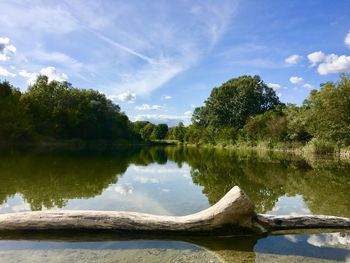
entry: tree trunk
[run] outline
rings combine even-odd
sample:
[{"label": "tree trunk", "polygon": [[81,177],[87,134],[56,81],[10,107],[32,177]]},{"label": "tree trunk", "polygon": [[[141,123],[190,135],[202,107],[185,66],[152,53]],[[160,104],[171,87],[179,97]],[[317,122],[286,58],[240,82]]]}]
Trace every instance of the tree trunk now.
[{"label": "tree trunk", "polygon": [[180,233],[205,234],[223,234],[227,235],[252,232],[260,234],[275,230],[282,230],[308,228],[350,228],[350,219],[337,217],[325,216],[284,216],[256,215],[254,211],[254,205],[247,195],[237,186],[234,186],[218,203],[207,209],[197,213],[185,216],[161,216],[142,213],[126,212],[104,211],[44,211],[13,213],[0,215],[0,232],[23,231],[68,230],[108,230],[126,232]]}]

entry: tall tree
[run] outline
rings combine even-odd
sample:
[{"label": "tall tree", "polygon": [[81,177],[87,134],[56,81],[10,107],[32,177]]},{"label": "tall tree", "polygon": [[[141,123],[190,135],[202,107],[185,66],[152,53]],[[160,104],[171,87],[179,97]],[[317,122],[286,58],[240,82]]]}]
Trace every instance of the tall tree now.
[{"label": "tall tree", "polygon": [[165,139],[166,136],[168,131],[168,125],[166,124],[157,124],[159,125],[155,126],[153,130],[151,135],[151,139],[153,139],[160,140]]},{"label": "tall tree", "polygon": [[350,145],[350,79],[346,76],[342,74],[340,81],[336,83],[329,82],[324,84],[319,91],[315,90],[311,91],[309,98],[304,102],[304,106],[306,109],[304,113],[307,121],[307,126],[308,132],[318,139],[323,139],[329,141],[337,142],[340,144]]},{"label": "tall tree", "polygon": [[22,109],[20,101],[22,95],[20,91],[14,88],[9,82],[5,81],[1,82],[0,80],[0,141],[10,141],[22,139],[28,139],[31,134],[32,126],[28,117]]},{"label": "tall tree", "polygon": [[195,110],[193,119],[195,123],[199,124],[200,126],[209,125],[220,128],[225,127],[232,127],[238,129],[242,128],[248,119],[253,116],[275,108],[280,102],[275,92],[262,81],[259,76],[239,76],[241,77],[231,79],[217,88],[213,89],[209,97],[205,102],[205,106]]}]

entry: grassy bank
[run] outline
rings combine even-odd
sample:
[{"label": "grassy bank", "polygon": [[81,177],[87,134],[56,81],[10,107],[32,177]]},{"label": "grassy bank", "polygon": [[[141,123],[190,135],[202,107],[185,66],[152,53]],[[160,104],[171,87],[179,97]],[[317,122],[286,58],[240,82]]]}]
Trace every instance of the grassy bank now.
[{"label": "grassy bank", "polygon": [[206,143],[200,144],[182,143],[183,145],[195,147],[212,148],[234,149],[243,150],[270,151],[282,152],[289,153],[306,156],[326,156],[344,159],[350,159],[350,148],[348,147],[341,148],[335,144],[327,141],[313,139],[307,143],[303,144],[298,142],[271,142],[267,141],[251,142],[241,142],[234,144],[219,143],[215,144]]}]

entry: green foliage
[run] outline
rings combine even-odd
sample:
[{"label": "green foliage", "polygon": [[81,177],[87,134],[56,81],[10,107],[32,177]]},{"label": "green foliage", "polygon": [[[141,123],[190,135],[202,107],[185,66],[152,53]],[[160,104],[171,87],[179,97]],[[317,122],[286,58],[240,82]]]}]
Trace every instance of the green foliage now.
[{"label": "green foliage", "polygon": [[67,82],[48,81],[47,76],[39,76],[36,82],[28,88],[28,91],[22,94],[11,86],[6,82],[0,83],[0,109],[1,107],[0,119],[2,124],[0,133],[2,141],[9,137],[19,138],[30,135],[31,138],[50,139],[70,139],[93,140],[103,140],[124,142],[138,140],[138,135],[131,129],[131,125],[126,115],[120,111],[120,107],[109,100],[102,94],[97,91],[91,90],[84,90],[73,88],[71,84]]},{"label": "green foliage", "polygon": [[348,76],[342,75],[339,82],[334,83],[330,82],[323,84],[319,90],[313,90],[308,97],[300,107],[291,104],[285,105],[280,103],[275,93],[262,82],[258,76],[242,76],[228,81],[218,88],[213,89],[204,106],[196,108],[193,114],[192,123],[188,128],[184,137],[185,142],[200,144],[211,144],[216,145],[237,144],[256,147],[262,145],[269,148],[284,145],[304,145],[309,142],[305,150],[309,152],[320,153],[334,152],[336,148],[350,146],[350,80]]},{"label": "green foliage", "polygon": [[312,138],[312,135],[307,131],[308,129],[308,120],[305,110],[306,112],[306,107],[298,107],[292,104],[288,104],[285,111],[285,116],[286,116],[288,132],[287,136],[290,141],[298,141],[304,143],[308,141]]},{"label": "green foliage", "polygon": [[145,127],[146,125],[150,123],[151,122],[145,121],[136,121],[132,123],[132,128],[135,132],[139,134],[141,129]]},{"label": "green foliage", "polygon": [[273,89],[269,88],[260,78],[259,76],[243,76],[229,80],[218,88],[213,89],[209,97],[205,102],[205,106],[200,108],[195,109],[193,116],[194,123],[200,126],[212,126],[218,128],[227,127],[239,129],[243,127],[248,119],[253,116],[260,114],[268,110],[273,109],[280,104],[279,100]]},{"label": "green foliage", "polygon": [[181,121],[177,126],[168,128],[167,139],[172,140],[177,140],[181,142],[183,142],[185,138],[186,130],[187,130],[183,123]]},{"label": "green foliage", "polygon": [[154,129],[155,125],[151,123],[148,123],[147,125],[143,127],[140,131],[141,138],[145,140],[150,140],[151,138],[152,133]]},{"label": "green foliage", "polygon": [[30,122],[28,118],[23,111],[23,108],[20,100],[22,95],[20,91],[15,89],[9,82],[5,81],[0,83],[0,141],[6,142],[13,141],[21,139],[28,139],[32,132],[32,127]]},{"label": "green foliage", "polygon": [[336,149],[336,145],[328,141],[323,140],[314,138],[312,140],[307,143],[303,149],[305,153],[320,154],[324,155],[328,154],[332,154],[334,153]]},{"label": "green foliage", "polygon": [[243,132],[249,140],[262,141],[267,141],[267,140],[276,142],[285,140],[287,136],[287,120],[285,115],[283,111],[283,107],[279,106],[275,110],[271,110],[264,113],[251,118],[247,122],[243,128]]},{"label": "green foliage", "polygon": [[156,140],[161,140],[165,139],[166,136],[168,132],[168,125],[166,124],[159,124],[154,127],[154,128],[151,135],[151,139]]},{"label": "green foliage", "polygon": [[304,101],[305,113],[305,117],[307,124],[307,129],[310,134],[319,139],[335,142],[340,145],[350,145],[350,79],[344,75],[343,75],[338,83],[331,83],[329,82],[323,85],[319,91],[315,90],[312,91],[308,99]]}]

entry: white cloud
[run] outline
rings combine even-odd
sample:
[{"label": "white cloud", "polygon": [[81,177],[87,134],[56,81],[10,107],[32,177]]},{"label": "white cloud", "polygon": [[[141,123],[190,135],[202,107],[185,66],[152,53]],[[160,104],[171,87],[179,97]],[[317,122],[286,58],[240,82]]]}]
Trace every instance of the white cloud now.
[{"label": "white cloud", "polygon": [[134,190],[134,189],[131,184],[127,184],[127,183],[125,184],[118,184],[114,186],[112,186],[109,190],[113,191],[121,195],[125,195],[132,194]]},{"label": "white cloud", "polygon": [[298,243],[299,241],[298,236],[294,235],[285,235],[284,237],[289,241],[293,243]]},{"label": "white cloud", "polygon": [[29,85],[33,85],[39,75],[44,75],[48,77],[48,81],[50,82],[53,81],[57,81],[62,82],[60,81],[65,81],[69,78],[68,77],[66,74],[58,72],[55,67],[45,67],[47,68],[42,68],[40,71],[40,73],[34,72],[29,72],[25,70],[21,70],[19,73],[20,76],[27,78],[27,82]]},{"label": "white cloud", "polygon": [[[214,4],[202,2],[197,4],[201,12],[189,13],[193,4],[187,2],[168,2],[164,5],[158,6],[148,5],[141,14],[138,8],[125,4],[126,12],[112,22],[118,24],[118,29],[114,33],[97,31],[89,29],[96,37],[115,48],[114,52],[119,52],[121,66],[119,73],[132,75],[133,77],[126,80],[122,78],[112,82],[107,87],[106,92],[112,95],[128,90],[140,96],[147,96],[155,90],[160,88],[169,81],[194,65],[217,43],[227,29],[236,6],[232,1],[223,1]],[[139,22],[135,24],[127,22],[129,17],[138,17]],[[176,7],[179,13],[174,17],[173,11]],[[192,30],[182,30],[190,24]],[[154,13],[161,14],[155,16]]]},{"label": "white cloud", "polygon": [[146,111],[153,110],[158,110],[162,109],[162,106],[160,105],[155,105],[143,104],[139,106],[134,107],[138,110]]},{"label": "white cloud", "polygon": [[23,33],[30,33],[36,32],[40,33],[44,31],[53,34],[61,34],[70,32],[79,28],[78,22],[71,13],[63,9],[58,5],[55,4],[50,6],[49,2],[42,2],[40,5],[36,4],[16,4],[6,3],[6,1],[0,1],[0,8],[3,12],[0,18],[0,24],[8,29],[17,30],[22,30]]},{"label": "white cloud", "polygon": [[[18,36],[18,40],[29,40],[21,43],[21,54],[33,58],[25,69],[42,68],[42,63],[34,64],[43,61],[60,69],[64,69],[72,79],[74,72],[65,69],[68,64],[76,68],[80,68],[83,61],[84,75],[90,78],[100,78],[95,87],[114,98],[118,99],[119,94],[127,92],[145,97],[194,65],[211,50],[224,34],[229,27],[237,5],[236,1],[224,0],[218,3],[206,2],[198,2],[194,9],[192,1],[168,1],[161,5],[136,5],[127,1],[122,2],[102,3],[91,1],[65,1],[63,5],[50,1],[33,2],[27,1],[22,2],[0,1],[0,25],[4,33],[12,34]],[[65,53],[41,51],[31,55],[30,51],[34,51],[39,47],[53,47]],[[68,56],[69,50],[79,49],[78,61]],[[124,79],[121,75],[129,75],[133,78]],[[63,36],[53,36],[59,34]]]},{"label": "white cloud", "polygon": [[192,111],[187,111],[189,112],[185,112],[185,114],[181,115],[176,115],[156,114],[150,114],[138,115],[135,117],[135,121],[149,121],[156,124],[162,123],[166,123],[170,126],[174,126],[178,124],[179,122],[183,122],[186,126],[190,123]]},{"label": "white cloud", "polygon": [[313,89],[314,88],[311,84],[307,83],[306,83],[302,86],[305,88],[309,89]]},{"label": "white cloud", "polygon": [[47,68],[42,68],[40,72],[41,75],[44,75],[48,77],[48,81],[50,82],[54,80],[55,81],[65,81],[69,78],[68,77],[67,75],[63,73],[59,73],[56,69],[55,67],[45,67]]},{"label": "white cloud", "polygon": [[346,73],[350,72],[350,56],[347,56],[343,55],[339,56],[335,54],[331,54],[326,56],[323,63],[319,64],[318,69],[317,69],[319,74],[322,75],[326,75],[336,73]]},{"label": "white cloud", "polygon": [[345,45],[349,47],[350,49],[350,31],[349,31],[346,36],[344,40]]},{"label": "white cloud", "polygon": [[136,99],[136,94],[129,91],[124,91],[126,92],[119,93],[118,95],[114,96],[109,96],[108,98],[112,100],[117,100],[115,101],[123,102],[134,103]]},{"label": "white cloud", "polygon": [[148,184],[146,183],[157,184],[161,182],[156,178],[145,176],[137,175],[139,176],[135,176],[133,180],[142,184]]},{"label": "white cloud", "polygon": [[311,64],[310,66],[312,67],[316,65],[318,63],[322,62],[325,58],[326,57],[324,53],[321,51],[317,51],[312,53],[311,53],[307,55],[307,57],[309,61]]},{"label": "white cloud", "polygon": [[342,247],[346,248],[350,246],[350,234],[348,233],[325,233],[323,234],[314,234],[310,236],[307,240],[307,244],[308,243],[314,246],[321,247],[335,247],[342,248]]},{"label": "white cloud", "polygon": [[16,48],[14,45],[10,44],[10,39],[6,37],[0,37],[0,61],[6,61],[10,59],[11,55],[12,55],[16,52]]},{"label": "white cloud", "polygon": [[32,73],[25,70],[21,70],[19,73],[19,75],[25,78],[27,78],[27,81],[28,85],[33,85],[35,82],[39,74],[34,72]]},{"label": "white cloud", "polygon": [[139,70],[133,74],[133,78],[122,82],[116,85],[113,85],[112,90],[115,92],[122,90],[128,90],[133,92],[139,95],[147,95],[149,94],[163,85],[180,73],[187,69],[188,65],[184,65],[187,63],[181,63],[177,61],[173,60],[161,59],[145,65]]},{"label": "white cloud", "polygon": [[177,168],[179,167],[174,168],[168,167],[161,167],[157,166],[153,167],[133,166],[130,167],[135,171],[139,173],[162,174],[166,174],[184,172],[190,172],[188,167],[182,167],[182,169]]},{"label": "white cloud", "polygon": [[192,110],[191,110],[184,112],[184,116],[188,117],[189,118],[193,117],[192,116],[192,112],[193,114]]},{"label": "white cloud", "polygon": [[281,85],[276,83],[269,83],[266,85],[276,91],[280,89],[281,87]]},{"label": "white cloud", "polygon": [[294,84],[300,84],[304,82],[304,79],[301,77],[295,76],[291,76],[293,77],[290,77],[289,81]]},{"label": "white cloud", "polygon": [[22,202],[24,203],[20,204],[14,205],[11,207],[11,209],[13,212],[17,212],[30,211],[31,209],[29,204],[27,203]]},{"label": "white cloud", "polygon": [[303,57],[297,54],[294,54],[290,56],[285,59],[285,62],[289,64],[297,64],[302,58]]},{"label": "white cloud", "polygon": [[0,76],[9,77],[15,77],[16,75],[16,74],[9,71],[5,68],[0,66]]},{"label": "white cloud", "polygon": [[167,100],[171,99],[174,97],[167,95],[166,95],[162,97],[162,99]]},{"label": "white cloud", "polygon": [[61,52],[49,52],[41,50],[35,50],[37,51],[33,51],[27,56],[36,59],[34,60],[49,62],[57,63],[65,67],[68,67],[73,69],[78,70],[82,68],[83,64],[79,62],[73,58]]}]

